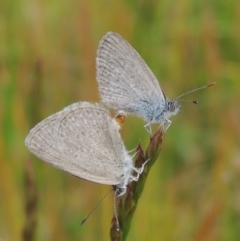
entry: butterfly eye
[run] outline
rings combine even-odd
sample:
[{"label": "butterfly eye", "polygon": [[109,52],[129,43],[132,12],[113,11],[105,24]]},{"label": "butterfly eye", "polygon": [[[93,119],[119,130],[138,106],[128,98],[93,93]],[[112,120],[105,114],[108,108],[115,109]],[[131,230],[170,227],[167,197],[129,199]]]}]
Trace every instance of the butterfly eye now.
[{"label": "butterfly eye", "polygon": [[176,111],[175,110],[175,104],[171,102],[169,106],[169,110],[172,112]]}]

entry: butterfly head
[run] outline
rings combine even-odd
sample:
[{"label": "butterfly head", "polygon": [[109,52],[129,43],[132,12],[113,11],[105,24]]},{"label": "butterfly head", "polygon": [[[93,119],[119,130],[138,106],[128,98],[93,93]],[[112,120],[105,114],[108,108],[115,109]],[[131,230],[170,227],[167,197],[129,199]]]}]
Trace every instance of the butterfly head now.
[{"label": "butterfly head", "polygon": [[168,100],[167,102],[166,111],[164,115],[165,115],[165,118],[169,118],[171,116],[175,115],[180,111],[181,107],[179,103],[175,100]]}]

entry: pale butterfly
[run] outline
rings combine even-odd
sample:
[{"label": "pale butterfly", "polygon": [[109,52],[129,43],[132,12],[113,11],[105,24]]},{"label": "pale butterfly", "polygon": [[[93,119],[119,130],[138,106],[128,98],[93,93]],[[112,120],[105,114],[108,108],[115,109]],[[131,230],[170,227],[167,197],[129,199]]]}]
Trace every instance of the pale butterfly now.
[{"label": "pale butterfly", "polygon": [[133,162],[126,149],[119,133],[119,126],[115,120],[111,118],[108,111],[100,104],[94,104],[86,102],[78,102],[66,107],[61,111],[54,114],[43,120],[32,129],[26,138],[25,143],[27,147],[31,152],[42,160],[56,167],[77,177],[101,184],[113,185],[115,190],[115,196],[121,196],[125,194],[129,182],[133,181],[137,181],[144,168],[145,162],[140,169],[133,166]]},{"label": "pale butterfly", "polygon": [[[212,86],[214,83],[195,89],[181,95],[174,99],[170,100],[166,97],[156,78],[150,69],[141,57],[131,45],[117,33],[109,32],[101,39],[98,50],[96,61],[97,75],[97,79],[102,102],[107,106],[115,110],[119,115],[133,114],[142,117],[148,123],[144,126],[151,135],[151,123],[159,123],[164,125],[165,132],[171,123],[170,117],[177,114],[181,107],[177,101],[181,97],[184,95],[200,89]],[[194,103],[198,103],[195,100]]]}]

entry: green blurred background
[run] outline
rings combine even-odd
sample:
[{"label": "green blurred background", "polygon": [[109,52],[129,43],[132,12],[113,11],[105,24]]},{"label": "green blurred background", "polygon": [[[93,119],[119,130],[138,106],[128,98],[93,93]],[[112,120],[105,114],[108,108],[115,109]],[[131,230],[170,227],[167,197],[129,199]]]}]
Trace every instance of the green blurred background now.
[{"label": "green blurred background", "polygon": [[[99,41],[107,31],[117,32],[130,42],[145,60],[159,80],[167,96],[171,99],[184,92],[215,81],[217,86],[186,96],[186,99],[200,101],[199,105],[183,102],[181,113],[172,118],[172,124],[165,136],[160,156],[149,176],[130,229],[128,240],[175,241],[226,241],[239,240],[240,234],[240,153],[239,144],[240,58],[240,0],[198,1],[154,0],[128,1],[106,0],[90,1],[76,0],[62,1],[52,0],[48,1],[2,0],[0,4],[0,138],[0,241],[38,240],[109,240],[110,221],[113,214],[113,195],[106,198],[85,224],[81,227],[80,222],[111,187],[88,182],[73,177],[38,160],[29,153],[24,145],[25,136],[36,123],[72,103],[79,101],[99,101],[95,72],[95,59]],[[128,149],[133,149],[140,140],[145,148],[150,139],[143,127],[143,120],[129,116],[121,132]]]}]

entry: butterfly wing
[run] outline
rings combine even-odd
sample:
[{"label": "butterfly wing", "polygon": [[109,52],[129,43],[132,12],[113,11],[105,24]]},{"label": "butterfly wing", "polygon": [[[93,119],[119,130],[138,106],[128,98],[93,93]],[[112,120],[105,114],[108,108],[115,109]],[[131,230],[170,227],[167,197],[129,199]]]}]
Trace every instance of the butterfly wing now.
[{"label": "butterfly wing", "polygon": [[78,177],[91,181],[104,184],[115,185],[119,184],[118,176],[120,176],[122,170],[120,166],[124,159],[125,148],[123,144],[116,125],[111,118],[107,110],[99,104],[92,104],[85,102],[79,102],[71,105],[59,112],[47,118],[34,127],[30,132],[25,141],[26,145],[30,151],[44,161],[49,163],[54,166]]},{"label": "butterfly wing", "polygon": [[[149,120],[158,107],[163,108],[165,103],[165,97],[156,78],[145,62],[130,44],[119,35],[115,33],[109,32],[104,36],[99,45],[96,62],[97,68],[97,80],[99,84],[99,89],[103,103],[115,110],[120,110],[145,117],[145,119]],[[150,117],[146,116],[150,115]]]}]

